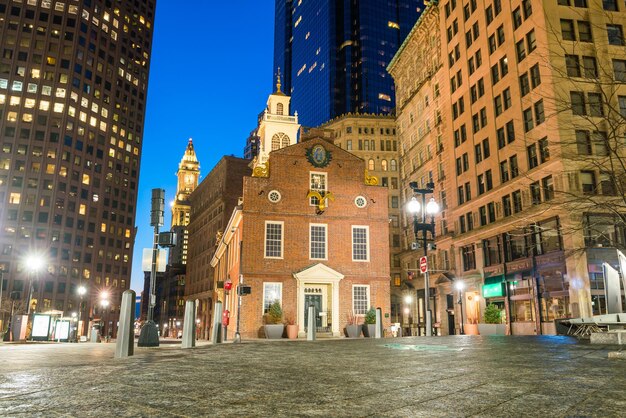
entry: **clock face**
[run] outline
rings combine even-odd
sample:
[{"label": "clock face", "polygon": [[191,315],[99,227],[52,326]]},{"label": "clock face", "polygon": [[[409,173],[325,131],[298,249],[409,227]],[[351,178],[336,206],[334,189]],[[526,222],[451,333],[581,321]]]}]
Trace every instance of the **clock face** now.
[{"label": "clock face", "polygon": [[194,179],[192,175],[189,174],[185,176],[184,180],[186,184],[193,184]]}]

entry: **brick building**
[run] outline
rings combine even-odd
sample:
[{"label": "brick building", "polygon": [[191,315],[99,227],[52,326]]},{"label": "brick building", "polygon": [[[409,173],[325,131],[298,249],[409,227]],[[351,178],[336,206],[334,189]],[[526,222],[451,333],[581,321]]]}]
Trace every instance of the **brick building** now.
[{"label": "brick building", "polygon": [[[364,161],[324,139],[315,138],[269,153],[269,170],[255,170],[255,176],[244,178],[243,204],[239,226],[243,236],[241,270],[245,284],[252,286],[252,295],[245,296],[241,316],[241,333],[244,338],[262,336],[263,315],[274,300],[280,301],[286,317],[294,318],[302,334],[305,328],[305,307],[312,303],[316,305],[321,314],[317,321],[318,331],[341,336],[349,314],[363,315],[370,306],[381,307],[384,313],[389,314],[389,259],[387,190],[367,184]],[[316,197],[310,196],[310,191],[319,193]],[[385,326],[389,326],[389,319],[385,318]]]},{"label": "brick building", "polygon": [[185,300],[196,300],[197,310],[197,317],[200,321],[198,333],[201,338],[208,338],[208,333],[214,301],[214,275],[213,268],[210,263],[218,243],[218,233],[223,231],[233,210],[237,205],[242,193],[242,178],[250,173],[249,160],[228,156],[224,156],[191,194],[189,200],[191,208],[189,228],[189,242],[185,282]]}]

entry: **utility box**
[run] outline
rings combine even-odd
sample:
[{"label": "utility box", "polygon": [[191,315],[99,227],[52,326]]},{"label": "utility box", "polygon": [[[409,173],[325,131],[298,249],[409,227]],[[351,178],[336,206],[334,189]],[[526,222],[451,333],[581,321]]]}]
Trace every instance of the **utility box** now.
[{"label": "utility box", "polygon": [[160,232],[158,238],[158,245],[162,247],[172,247],[176,246],[176,233],[172,232]]},{"label": "utility box", "polygon": [[240,296],[251,294],[251,286],[247,285],[240,285],[238,286],[237,287],[237,294]]}]

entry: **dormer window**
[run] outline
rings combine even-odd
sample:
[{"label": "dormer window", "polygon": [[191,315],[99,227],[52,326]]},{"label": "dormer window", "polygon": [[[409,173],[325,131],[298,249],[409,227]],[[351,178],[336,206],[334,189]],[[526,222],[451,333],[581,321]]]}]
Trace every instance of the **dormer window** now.
[{"label": "dormer window", "polygon": [[279,115],[283,115],[284,108],[282,103],[278,103],[276,109],[276,114]]}]

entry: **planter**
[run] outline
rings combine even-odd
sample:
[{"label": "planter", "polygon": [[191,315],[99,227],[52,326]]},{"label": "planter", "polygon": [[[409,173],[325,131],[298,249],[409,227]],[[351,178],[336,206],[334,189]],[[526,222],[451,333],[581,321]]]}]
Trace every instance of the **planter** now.
[{"label": "planter", "polygon": [[267,324],[269,325],[265,325],[265,332],[266,338],[271,339],[281,339],[285,328],[284,324]]},{"label": "planter", "polygon": [[376,324],[363,324],[363,333],[364,337],[374,338],[375,336],[375,332]]},{"label": "planter", "polygon": [[361,333],[362,327],[361,325],[346,325],[346,331],[348,338],[357,338],[359,337]]},{"label": "planter", "polygon": [[298,325],[292,324],[294,325],[286,325],[287,337],[290,339],[297,339],[298,335]]},{"label": "planter", "polygon": [[464,324],[464,334],[467,335],[479,335],[478,329],[478,325],[476,324]]},{"label": "planter", "polygon": [[478,323],[478,330],[479,334],[483,336],[492,335],[505,335],[505,324],[490,324]]}]

